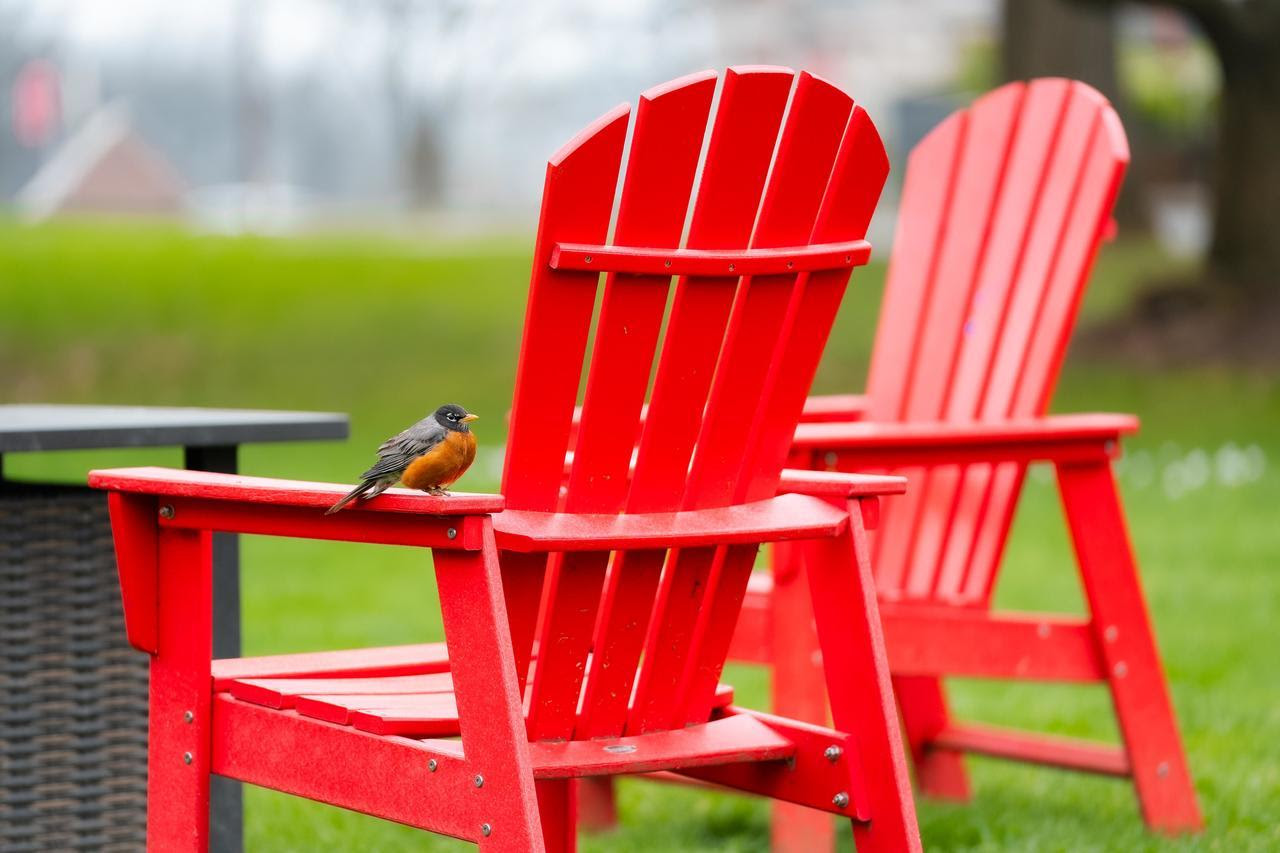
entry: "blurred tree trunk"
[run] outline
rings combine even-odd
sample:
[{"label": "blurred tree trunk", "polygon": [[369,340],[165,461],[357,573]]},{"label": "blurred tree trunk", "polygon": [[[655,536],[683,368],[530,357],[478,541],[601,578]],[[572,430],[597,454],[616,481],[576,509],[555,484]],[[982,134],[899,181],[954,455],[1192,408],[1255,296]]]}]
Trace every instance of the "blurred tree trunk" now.
[{"label": "blurred tree trunk", "polygon": [[[1127,110],[1118,81],[1114,19],[1113,10],[1102,5],[1090,6],[1066,0],[1004,0],[1002,11],[1001,70],[1004,81],[1026,80],[1035,77],[1054,76],[1082,80],[1102,92],[1124,118]],[[1139,157],[1132,163],[1117,204],[1116,215],[1124,228],[1146,230],[1149,224],[1145,203],[1146,183],[1143,158]],[[1135,138],[1136,123],[1127,121],[1134,149],[1142,150],[1141,138]]]},{"label": "blurred tree trunk", "polygon": [[[1218,295],[1248,306],[1262,300],[1280,306],[1280,0],[1142,0],[1182,11],[1198,25],[1214,49],[1223,73],[1217,123],[1212,239],[1208,260],[1208,282]],[[1080,4],[1106,8],[1116,7],[1121,0],[1077,0]]]},{"label": "blurred tree trunk", "polygon": [[[1221,46],[1212,36],[1223,69],[1223,88],[1220,95],[1215,173],[1214,232],[1209,255],[1210,270],[1216,281],[1244,299],[1261,297],[1280,301],[1280,8],[1274,9],[1269,26],[1236,28]],[[1280,2],[1267,1],[1278,8]]]},{"label": "blurred tree trunk", "polygon": [[1085,7],[1063,0],[1004,0],[1002,14],[1003,36],[1001,50],[1002,75],[1006,81],[1045,76],[1060,76],[1083,80],[1098,89],[1115,103],[1118,93],[1114,28],[1111,9]]}]

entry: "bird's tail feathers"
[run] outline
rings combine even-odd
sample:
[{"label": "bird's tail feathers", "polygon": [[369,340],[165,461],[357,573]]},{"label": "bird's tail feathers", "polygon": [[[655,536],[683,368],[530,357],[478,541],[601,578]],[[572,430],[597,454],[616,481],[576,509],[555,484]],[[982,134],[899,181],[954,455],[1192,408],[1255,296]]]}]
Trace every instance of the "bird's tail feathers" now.
[{"label": "bird's tail feathers", "polygon": [[365,481],[354,488],[341,499],[326,511],[326,515],[334,514],[355,500],[364,496],[370,489],[374,485],[374,481]]}]

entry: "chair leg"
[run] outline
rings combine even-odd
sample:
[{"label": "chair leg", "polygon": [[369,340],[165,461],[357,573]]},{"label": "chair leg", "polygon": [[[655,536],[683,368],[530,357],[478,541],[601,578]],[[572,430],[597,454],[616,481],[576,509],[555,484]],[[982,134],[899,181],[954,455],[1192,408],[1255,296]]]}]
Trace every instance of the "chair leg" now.
[{"label": "chair leg", "polygon": [[[780,542],[773,546],[773,567],[774,585],[769,604],[770,647],[772,651],[772,709],[777,715],[821,725],[827,725],[828,713],[820,647],[807,585],[804,581],[801,547],[794,543]],[[772,848],[777,853],[816,853],[835,850],[835,824],[828,814],[792,803],[774,802],[772,806],[771,834]]]},{"label": "chair leg", "polygon": [[[488,825],[490,829],[477,840],[482,851],[527,851],[540,849],[539,806],[540,790],[536,789],[524,721],[497,549],[490,520],[484,520],[481,551],[435,549],[433,556],[464,752],[469,768],[483,779],[483,794],[476,815],[476,826]],[[554,833],[547,833],[549,849],[573,849],[554,846]]]},{"label": "chair leg", "polygon": [[577,809],[581,827],[588,832],[602,832],[615,828],[618,822],[616,799],[616,790],[613,777],[605,776],[585,777],[577,780]]},{"label": "chair leg", "polygon": [[577,787],[572,779],[537,780],[536,785],[538,805],[546,853],[572,853],[577,850],[576,837],[577,809]]},{"label": "chair leg", "polygon": [[1144,818],[1150,828],[1171,833],[1201,829],[1202,820],[1164,677],[1123,516],[1123,509],[1108,461],[1059,464],[1057,471],[1064,506],[1099,647],[1108,668],[1108,680]]},{"label": "chair leg", "polygon": [[150,664],[147,808],[147,849],[175,853],[208,850],[211,741],[211,663],[212,657],[211,538],[207,532],[165,529],[159,533],[159,579],[157,651]]},{"label": "chair leg", "polygon": [[921,845],[906,759],[901,739],[860,504],[855,501],[849,504],[850,528],[839,537],[808,543],[805,563],[835,728],[856,735],[858,747],[857,765],[863,775],[870,821],[853,821],[854,840],[858,851],[920,851]]},{"label": "chair leg", "polygon": [[963,755],[958,751],[934,747],[932,742],[950,721],[943,684],[940,678],[929,676],[895,676],[893,682],[914,764],[919,787],[925,795],[941,799],[964,802],[970,799],[971,791]]}]

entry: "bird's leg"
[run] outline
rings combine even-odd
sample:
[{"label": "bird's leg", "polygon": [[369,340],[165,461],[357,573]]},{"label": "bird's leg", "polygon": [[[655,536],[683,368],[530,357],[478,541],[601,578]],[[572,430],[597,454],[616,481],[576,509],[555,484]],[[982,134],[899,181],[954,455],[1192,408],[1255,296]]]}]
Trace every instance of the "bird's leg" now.
[{"label": "bird's leg", "polygon": [[428,494],[435,496],[448,496],[449,492],[440,486],[433,486],[426,490]]}]

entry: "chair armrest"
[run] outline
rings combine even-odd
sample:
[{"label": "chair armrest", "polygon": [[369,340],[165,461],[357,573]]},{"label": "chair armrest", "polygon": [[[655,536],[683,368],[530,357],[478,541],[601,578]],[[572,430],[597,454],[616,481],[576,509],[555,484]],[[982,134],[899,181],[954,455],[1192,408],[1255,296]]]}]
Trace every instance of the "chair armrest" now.
[{"label": "chair armrest", "polygon": [[854,464],[864,467],[889,467],[1012,461],[1028,462],[1044,460],[1063,462],[1108,458],[1118,454],[1118,438],[1138,430],[1138,418],[1128,414],[1073,414],[990,422],[823,423],[801,424],[795,433],[794,449],[828,458],[814,460],[820,464]]},{"label": "chair armrest", "polygon": [[869,402],[865,395],[824,395],[808,397],[805,402],[800,419],[800,423],[839,422],[856,422],[865,419]]},{"label": "chair armrest", "polygon": [[789,493],[802,494],[817,497],[845,499],[900,494],[907,490],[907,478],[893,475],[873,475],[827,471],[814,471],[798,469],[783,469],[778,489],[779,494]]},{"label": "chair armrest", "polygon": [[174,529],[201,532],[218,531],[476,551],[484,547],[490,514],[501,511],[505,502],[501,495],[469,495],[433,496],[407,490],[395,490],[330,516],[323,512],[350,489],[346,486],[161,468],[128,468],[90,472],[89,485],[107,491],[128,639],[139,650],[155,653],[157,646],[158,580],[160,543],[163,531]]},{"label": "chair armrest", "polygon": [[[91,487],[113,491],[176,498],[190,498],[292,507],[328,508],[349,491],[351,485],[275,479],[157,467],[141,467],[90,471],[88,483]],[[433,515],[484,515],[502,511],[505,499],[500,495],[460,493],[444,496],[436,496],[406,489],[389,489],[381,495],[344,510]]]},{"label": "chair armrest", "polygon": [[493,517],[493,526],[499,548],[523,552],[677,548],[818,538],[841,534],[847,523],[847,512],[818,499],[800,494],[788,494],[761,501],[725,507],[662,513],[600,514],[508,510]]}]

